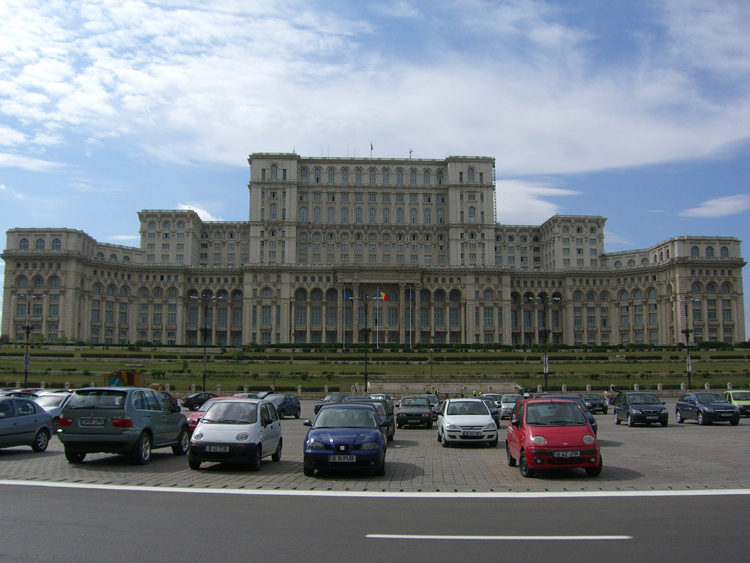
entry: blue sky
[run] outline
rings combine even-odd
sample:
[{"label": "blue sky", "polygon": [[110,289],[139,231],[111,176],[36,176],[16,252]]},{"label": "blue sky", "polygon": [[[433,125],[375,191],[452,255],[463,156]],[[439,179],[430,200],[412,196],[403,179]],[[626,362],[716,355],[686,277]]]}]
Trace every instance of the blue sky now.
[{"label": "blue sky", "polygon": [[507,224],[539,224],[555,213],[607,216],[606,251],[647,247],[675,235],[722,235],[748,240],[750,200],[750,3],[744,0],[610,1],[327,1],[173,0],[143,2],[7,0],[0,4],[0,227],[75,227],[104,242],[138,245],[137,210],[193,207],[207,220],[247,220],[248,153],[295,151],[304,156],[368,155],[371,142],[377,157],[441,158],[450,155],[485,155],[497,158],[498,221]]}]

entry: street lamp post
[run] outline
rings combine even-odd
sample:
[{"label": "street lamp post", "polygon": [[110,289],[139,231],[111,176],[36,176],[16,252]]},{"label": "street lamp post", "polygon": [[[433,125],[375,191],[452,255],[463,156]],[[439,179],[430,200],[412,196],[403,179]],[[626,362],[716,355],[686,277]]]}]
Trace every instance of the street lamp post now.
[{"label": "street lamp post", "polygon": [[690,352],[690,335],[694,330],[689,328],[689,318],[688,303],[700,303],[700,299],[696,298],[687,300],[682,300],[685,308],[685,328],[681,332],[685,335],[686,347],[686,370],[688,381],[688,392],[691,388],[691,374],[692,370]]},{"label": "street lamp post", "polygon": [[202,301],[203,307],[203,321],[201,330],[203,338],[203,351],[202,374],[202,391],[206,392],[207,364],[207,336],[209,329],[207,325],[207,318],[208,304],[216,299],[219,300],[212,294],[207,292],[200,296],[194,294],[190,296],[190,300],[195,301]]},{"label": "street lamp post", "polygon": [[356,297],[360,301],[364,301],[364,310],[365,324],[364,332],[365,346],[365,358],[364,381],[364,385],[365,395],[368,391],[368,348],[369,334],[370,330],[368,326],[368,305],[369,297],[366,293],[363,297]]},{"label": "street lamp post", "polygon": [[[537,301],[542,304],[544,326],[539,329],[539,335],[542,340],[543,346],[543,364],[544,386],[544,391],[548,391],[549,358],[548,360],[547,342],[549,333],[547,317],[548,299],[541,295],[537,297]],[[553,297],[551,301],[556,302],[560,301],[560,297]]]},{"label": "street lamp post", "polygon": [[430,352],[430,383],[432,387],[433,377],[433,350],[431,347]]},{"label": "street lamp post", "polygon": [[25,335],[24,373],[24,387],[28,387],[28,375],[30,360],[30,336],[32,328],[30,321],[30,314],[33,300],[43,300],[43,296],[36,296],[24,294],[20,294],[16,296],[16,300],[21,300],[26,302],[25,313],[25,323],[24,327]]}]

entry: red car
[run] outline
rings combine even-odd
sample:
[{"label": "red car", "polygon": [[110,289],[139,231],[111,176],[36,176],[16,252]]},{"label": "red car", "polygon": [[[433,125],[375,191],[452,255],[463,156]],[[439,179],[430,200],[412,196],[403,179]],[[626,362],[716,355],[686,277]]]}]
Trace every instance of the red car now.
[{"label": "red car", "polygon": [[506,446],[507,462],[509,466],[515,466],[517,462],[523,477],[532,477],[537,469],[584,468],[589,476],[598,476],[602,470],[602,460],[598,443],[590,424],[578,405],[568,399],[530,399],[518,401],[514,409],[507,430]]},{"label": "red car", "polygon": [[196,410],[187,415],[187,418],[189,426],[189,431],[191,436],[200,419],[208,408],[217,401],[231,399],[235,399],[235,397],[226,396],[224,397],[215,397],[210,399],[205,402]]}]

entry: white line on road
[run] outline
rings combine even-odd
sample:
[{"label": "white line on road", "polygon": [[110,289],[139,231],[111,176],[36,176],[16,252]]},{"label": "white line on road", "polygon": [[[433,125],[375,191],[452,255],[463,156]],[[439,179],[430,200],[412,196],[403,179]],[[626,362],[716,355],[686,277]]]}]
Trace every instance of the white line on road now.
[{"label": "white line on road", "polygon": [[30,486],[56,488],[120,491],[232,495],[268,496],[321,497],[447,499],[465,498],[478,499],[543,499],[566,498],[607,498],[630,497],[683,497],[706,496],[750,496],[750,489],[677,490],[621,491],[513,492],[427,492],[357,491],[253,489],[223,489],[188,487],[156,486],[141,486],[60,482],[29,480],[16,480],[0,479],[0,486]]},{"label": "white line on road", "polygon": [[490,541],[570,541],[627,540],[634,539],[630,536],[622,536],[618,535],[604,536],[475,536],[453,535],[409,535],[387,534],[369,534],[365,537],[373,539],[396,539],[419,540],[467,540]]}]

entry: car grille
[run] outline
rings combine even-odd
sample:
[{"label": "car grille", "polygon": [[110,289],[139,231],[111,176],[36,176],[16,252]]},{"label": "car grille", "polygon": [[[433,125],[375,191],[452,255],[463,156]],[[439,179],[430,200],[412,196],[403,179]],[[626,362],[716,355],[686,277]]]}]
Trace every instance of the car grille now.
[{"label": "car grille", "polygon": [[642,413],[646,415],[651,415],[651,416],[655,415],[659,415],[664,411],[660,410],[648,410],[642,409]]},{"label": "car grille", "polygon": [[333,447],[335,454],[344,454],[349,453],[350,447],[350,445],[345,443],[338,443],[333,445]]},{"label": "car grille", "polygon": [[483,428],[483,426],[460,426],[461,430],[466,431],[473,431],[482,430]]}]

